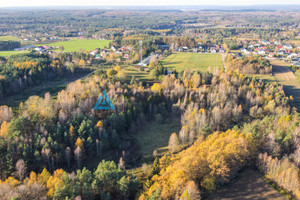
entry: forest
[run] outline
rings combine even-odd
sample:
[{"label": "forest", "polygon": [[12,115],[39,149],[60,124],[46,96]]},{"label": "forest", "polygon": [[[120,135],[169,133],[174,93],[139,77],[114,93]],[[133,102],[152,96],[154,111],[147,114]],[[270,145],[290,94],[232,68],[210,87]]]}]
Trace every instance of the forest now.
[{"label": "forest", "polygon": [[86,64],[88,57],[85,53],[68,53],[49,56],[50,55],[39,54],[35,54],[31,53],[29,54],[23,54],[10,56],[10,58],[0,57],[0,99],[10,95],[15,94],[27,88],[35,86],[39,84],[44,81],[51,80],[56,80],[60,78],[70,76],[76,73],[84,73],[84,71],[88,72],[90,70],[83,68]]},{"label": "forest", "polygon": [[[289,73],[289,63],[297,58],[300,30],[299,11],[215,10],[196,10],[174,9],[167,10],[113,9],[27,9],[15,11],[0,8],[0,52],[29,45],[46,46],[40,51],[33,49],[0,58],[0,101],[12,98],[12,102],[0,106],[0,200],[7,200],[171,200],[192,200],[209,199],[210,195],[237,181],[244,170],[250,169],[283,198],[300,200],[300,116],[297,109],[299,101],[290,90],[299,92],[299,88],[293,88],[278,79],[285,75],[285,69],[297,84],[300,79],[296,71]],[[242,55],[240,49],[263,45],[268,52],[281,52],[292,57],[284,60],[279,56],[270,56],[257,54]],[[96,110],[95,106],[104,91],[116,109]],[[61,85],[55,85],[55,90],[39,90],[38,85],[49,85],[51,81],[61,81]],[[90,45],[89,51],[83,48],[77,49],[72,43],[82,44],[88,41]],[[38,88],[25,98],[17,98],[33,88]],[[147,156],[143,149],[141,140],[147,144]],[[169,132],[161,134],[159,130],[166,126]],[[145,58],[150,60],[148,64],[139,64]],[[62,44],[70,42],[67,51]],[[291,44],[291,49],[283,49],[287,44]]]},{"label": "forest", "polygon": [[19,48],[21,45],[21,43],[17,41],[0,41],[0,51],[3,51],[12,50],[16,48]]},{"label": "forest", "polygon": [[[74,198],[80,196],[89,199],[126,199],[137,195],[138,188],[143,188],[139,199],[155,199],[159,197],[163,199],[186,198],[195,195],[199,197],[206,194],[233,179],[243,167],[255,164],[260,153],[267,153],[280,161],[287,154],[292,159],[287,166],[298,163],[298,131],[299,115],[289,104],[294,100],[285,96],[282,86],[266,83],[232,71],[216,70],[212,73],[202,73],[186,70],[181,77],[165,76],[161,82],[147,88],[137,83],[129,84],[116,79],[107,77],[105,71],[86,80],[73,83],[58,94],[57,99],[52,99],[48,93],[44,98],[32,96],[20,106],[16,115],[11,109],[5,106],[1,108],[1,166],[3,185],[1,194],[13,195],[2,199],[8,199],[16,195],[24,196],[26,192],[38,187],[38,195],[52,197],[56,199]],[[126,147],[125,133],[133,130],[146,120],[150,120],[158,114],[167,117],[171,115],[180,115],[182,127],[179,133],[172,134],[169,141],[169,153],[154,162],[145,181],[123,170],[136,164],[132,160],[135,152]],[[106,90],[116,108],[115,112],[99,113],[92,109],[100,91]],[[95,172],[86,169],[84,162],[90,158],[101,157],[107,151],[115,152],[113,158],[118,164],[102,161]],[[296,196],[299,183],[295,181],[293,188],[282,184]],[[72,182],[81,189],[69,188]],[[97,174],[101,169],[108,172]]]},{"label": "forest", "polygon": [[244,57],[239,57],[233,58],[233,56],[232,55],[228,55],[226,58],[226,65],[229,69],[234,70],[240,70],[238,71],[244,74],[268,74],[272,73],[272,66],[269,60],[266,59],[258,56]]}]

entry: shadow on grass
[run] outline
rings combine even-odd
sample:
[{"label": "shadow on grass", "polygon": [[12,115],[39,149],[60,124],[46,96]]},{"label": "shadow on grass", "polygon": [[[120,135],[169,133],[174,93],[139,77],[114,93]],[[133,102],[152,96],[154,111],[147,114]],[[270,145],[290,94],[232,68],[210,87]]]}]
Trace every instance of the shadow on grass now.
[{"label": "shadow on grass", "polygon": [[293,87],[295,86],[288,86],[284,85],[283,88],[284,90],[286,95],[289,96],[293,96],[294,99],[293,106],[297,108],[297,111],[300,111],[300,89],[298,88]]}]

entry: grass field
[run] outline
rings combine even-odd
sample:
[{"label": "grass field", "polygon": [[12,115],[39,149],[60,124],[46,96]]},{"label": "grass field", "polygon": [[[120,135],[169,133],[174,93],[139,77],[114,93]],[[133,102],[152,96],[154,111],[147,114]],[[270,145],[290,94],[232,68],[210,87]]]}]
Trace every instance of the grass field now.
[{"label": "grass field", "polygon": [[250,77],[253,76],[264,81],[264,82],[271,83],[275,83],[276,81],[275,77],[271,74],[270,75],[266,74],[267,75],[258,74],[254,74],[256,75],[246,75]]},{"label": "grass field", "polygon": [[8,57],[9,56],[18,54],[27,53],[30,51],[0,51],[0,56]]},{"label": "grass field", "polygon": [[300,45],[300,39],[295,39],[297,40],[290,40],[289,42],[292,44],[296,45]]},{"label": "grass field", "polygon": [[78,39],[74,39],[76,40],[71,40],[67,41],[57,42],[47,44],[43,44],[41,45],[55,46],[59,47],[60,46],[64,46],[64,51],[67,52],[72,52],[77,51],[80,49],[88,51],[94,50],[96,48],[104,48],[105,46],[108,47],[110,42],[109,40],[96,40]]},{"label": "grass field", "polygon": [[133,135],[137,140],[142,151],[144,155],[144,159],[147,160],[152,160],[153,158],[152,154],[154,150],[157,150],[159,155],[160,156],[166,152],[168,148],[168,143],[170,135],[174,132],[178,133],[180,131],[181,127],[180,121],[179,119],[175,119],[173,120],[168,120],[168,122],[163,123],[155,121],[148,124],[140,131],[135,135]]},{"label": "grass field", "polygon": [[276,80],[278,82],[283,85],[283,87],[287,96],[288,96],[292,95],[294,99],[294,105],[298,110],[299,112],[300,108],[300,83],[298,79],[297,81],[297,78],[287,65],[287,64],[279,60],[272,60],[271,63],[273,66],[273,73]]},{"label": "grass field", "polygon": [[20,39],[14,36],[0,36],[0,41],[10,41],[8,40],[13,41],[19,41]]},{"label": "grass field", "polygon": [[212,70],[214,67],[221,67],[223,66],[222,59],[220,54],[209,54],[189,53],[178,53],[176,54],[172,54],[165,59],[163,61],[163,65],[169,69],[173,69],[172,70],[176,69],[178,72],[183,71],[187,68],[194,70],[198,70],[204,72],[206,72],[209,66],[211,66]]},{"label": "grass field", "polygon": [[128,80],[131,80],[132,77],[134,77],[139,80],[142,81],[146,81],[150,79],[149,74],[149,72],[145,71],[141,71],[137,69],[136,69],[132,66],[130,66],[125,68],[125,72],[127,75]]}]

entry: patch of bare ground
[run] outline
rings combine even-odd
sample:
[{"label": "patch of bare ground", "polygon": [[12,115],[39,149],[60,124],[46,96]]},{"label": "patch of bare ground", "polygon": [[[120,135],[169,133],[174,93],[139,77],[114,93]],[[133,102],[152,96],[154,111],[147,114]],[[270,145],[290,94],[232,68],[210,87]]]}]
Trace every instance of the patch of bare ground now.
[{"label": "patch of bare ground", "polygon": [[286,198],[271,186],[263,179],[261,174],[255,170],[249,169],[245,169],[236,180],[224,188],[219,190],[208,196],[207,200],[264,200],[286,200]]}]

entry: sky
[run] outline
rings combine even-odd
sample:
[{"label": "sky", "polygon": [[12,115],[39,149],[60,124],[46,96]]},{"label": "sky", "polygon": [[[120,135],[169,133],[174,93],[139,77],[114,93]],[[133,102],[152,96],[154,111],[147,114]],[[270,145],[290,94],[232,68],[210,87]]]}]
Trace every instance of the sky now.
[{"label": "sky", "polygon": [[247,5],[258,5],[263,4],[265,5],[270,4],[274,5],[279,4],[286,4],[284,5],[290,4],[294,4],[300,5],[300,0],[0,0],[0,7],[21,7],[44,6],[139,6],[174,5],[227,5],[225,6],[236,5],[240,6]]}]

